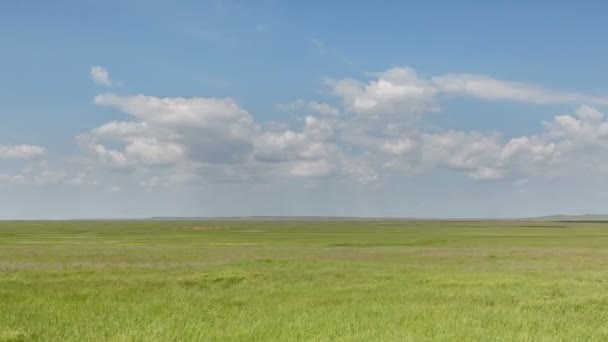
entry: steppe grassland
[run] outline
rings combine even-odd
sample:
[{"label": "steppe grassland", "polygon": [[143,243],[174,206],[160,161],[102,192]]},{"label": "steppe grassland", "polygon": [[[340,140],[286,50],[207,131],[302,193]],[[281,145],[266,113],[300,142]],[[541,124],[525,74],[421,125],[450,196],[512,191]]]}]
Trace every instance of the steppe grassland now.
[{"label": "steppe grassland", "polygon": [[578,341],[608,340],[608,223],[590,223],[499,221],[475,222],[343,221],[98,221],[0,222],[0,341],[167,341],[171,340],[316,341],[413,341],[428,340]]}]

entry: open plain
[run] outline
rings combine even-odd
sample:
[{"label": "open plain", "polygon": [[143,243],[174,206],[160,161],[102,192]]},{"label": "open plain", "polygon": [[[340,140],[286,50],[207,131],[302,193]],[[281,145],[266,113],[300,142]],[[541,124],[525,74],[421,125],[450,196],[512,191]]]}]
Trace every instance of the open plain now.
[{"label": "open plain", "polygon": [[464,341],[599,341],[608,339],[608,223],[594,222],[454,221],[288,221],[234,220],[220,221],[137,220],[131,221],[6,221],[0,223],[0,341],[196,341],[200,340],[285,341]]}]

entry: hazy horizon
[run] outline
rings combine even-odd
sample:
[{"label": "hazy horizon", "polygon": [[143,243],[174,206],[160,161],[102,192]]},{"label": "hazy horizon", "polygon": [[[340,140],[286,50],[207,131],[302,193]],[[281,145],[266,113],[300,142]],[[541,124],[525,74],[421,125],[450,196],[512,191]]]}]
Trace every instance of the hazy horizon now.
[{"label": "hazy horizon", "polygon": [[0,221],[82,221],[130,221],[151,220],[156,221],[169,220],[167,221],[178,220],[193,221],[200,220],[204,221],[223,220],[249,220],[256,221],[271,220],[338,221],[359,220],[364,221],[368,220],[372,221],[376,220],[415,221],[494,221],[508,221],[512,220],[521,221],[532,220],[541,221],[545,219],[549,221],[590,220],[608,221],[608,214],[578,214],[562,213],[538,216],[522,217],[445,217],[438,216],[434,217],[425,217],[381,216],[341,216],[293,215],[250,215],[241,216],[237,215],[221,216],[158,216],[136,217],[114,217],[110,216],[104,217],[50,217],[30,218],[16,217],[0,218]]}]

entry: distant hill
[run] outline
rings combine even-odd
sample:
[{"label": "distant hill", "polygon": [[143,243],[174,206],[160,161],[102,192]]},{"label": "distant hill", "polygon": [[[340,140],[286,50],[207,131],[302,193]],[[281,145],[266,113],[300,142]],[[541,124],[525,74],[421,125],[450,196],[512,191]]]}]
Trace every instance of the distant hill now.
[{"label": "distant hill", "polygon": [[560,214],[558,215],[554,215],[538,217],[530,218],[530,220],[539,221],[608,221],[608,215],[596,214]]},{"label": "distant hill", "polygon": [[282,220],[289,221],[355,221],[362,220],[360,221],[381,220],[411,221],[420,220],[428,220],[430,219],[419,218],[409,218],[387,217],[359,217],[337,216],[222,216],[218,217],[150,217],[149,220],[183,220],[187,221],[192,220],[196,221],[201,220],[238,220],[253,221],[257,220],[262,221],[268,220],[269,221],[278,221]]},{"label": "distant hill", "polygon": [[191,220],[195,221],[202,220],[223,220],[266,221],[278,221],[282,220],[287,221],[594,221],[598,222],[603,221],[608,221],[608,215],[590,214],[560,214],[538,217],[518,218],[441,218],[389,217],[369,217],[327,216],[236,216],[214,217],[150,217],[149,220]]}]

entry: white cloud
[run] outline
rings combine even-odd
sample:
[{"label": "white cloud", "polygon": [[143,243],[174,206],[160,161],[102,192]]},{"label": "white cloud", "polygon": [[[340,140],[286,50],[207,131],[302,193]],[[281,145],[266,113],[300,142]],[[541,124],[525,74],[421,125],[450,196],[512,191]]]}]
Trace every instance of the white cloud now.
[{"label": "white cloud", "polygon": [[274,132],[263,132],[258,138],[258,143],[256,144],[255,155],[256,159],[265,162],[281,162],[295,159],[298,152],[307,142],[307,138],[304,133],[299,133],[289,130],[284,131]]},{"label": "white cloud", "polygon": [[569,173],[578,164],[594,165],[600,169],[608,168],[608,123],[597,109],[587,106],[582,106],[572,115],[557,115],[552,121],[545,123],[545,129],[535,135],[517,137],[504,141],[500,134],[469,131],[447,130],[430,133],[416,126],[402,126],[393,124],[390,120],[384,120],[374,126],[369,121],[361,120],[357,117],[351,117],[351,123],[336,125],[332,128],[341,139],[338,144],[344,152],[351,146],[363,151],[372,153],[374,157],[367,160],[377,169],[381,165],[384,170],[394,170],[406,176],[435,169],[445,169],[465,172],[472,178],[478,180],[517,178],[547,174],[556,175]]},{"label": "white cloud", "polygon": [[[143,161],[154,162],[161,160],[149,154],[162,151],[162,155],[169,153],[174,157],[164,158],[163,162],[187,156],[192,159],[201,162],[226,163],[237,163],[249,158],[253,150],[253,140],[258,128],[249,113],[238,106],[234,100],[229,98],[160,98],[141,95],[131,96],[119,96],[111,94],[103,94],[95,97],[95,104],[116,107],[138,121],[126,123],[109,123],[95,129],[83,136],[80,140],[91,140],[112,139],[128,142],[132,148],[124,152],[134,156],[139,155]],[[148,154],[144,156],[144,146]]]},{"label": "white cloud", "polygon": [[505,100],[528,103],[543,104],[560,104],[577,103],[608,104],[608,96],[598,96],[574,92],[559,91],[547,89],[542,87],[521,82],[517,82],[500,80],[484,75],[464,74],[448,74],[443,76],[433,77],[432,80],[438,91],[446,94],[465,95],[476,97],[485,100]]},{"label": "white cloud", "polygon": [[100,184],[89,172],[72,168],[67,168],[66,165],[58,166],[54,166],[47,160],[40,160],[38,161],[30,161],[24,166],[17,170],[14,169],[8,172],[0,172],[0,185],[20,185],[37,186],[58,185],[81,186],[96,186]]},{"label": "white cloud", "polygon": [[552,103],[574,103],[584,100],[601,104],[604,98],[578,93],[553,91],[529,84],[498,80],[483,75],[453,74],[431,77],[421,75],[411,68],[398,67],[370,75],[370,80],[341,79],[328,81],[331,92],[342,102],[339,108],[325,102],[300,100],[278,106],[281,110],[294,114],[292,122],[286,120],[268,123],[259,122],[233,98],[128,96],[101,94],[94,98],[96,104],[117,109],[129,116],[125,121],[111,121],[79,136],[77,141],[96,163],[109,169],[137,173],[141,187],[152,187],[191,183],[271,183],[296,178],[331,178],[340,181],[351,179],[363,183],[375,182],[390,174],[406,176],[431,170],[447,170],[459,172],[475,180],[519,179],[541,175],[548,169],[559,170],[567,168],[567,161],[582,160],[597,165],[602,159],[579,151],[608,151],[608,124],[600,111],[590,106],[582,106],[572,115],[558,115],[536,134],[505,139],[498,133],[442,129],[427,130],[419,122],[427,113],[438,111],[442,95],[471,96],[484,100],[506,100],[539,104]]},{"label": "white cloud", "polygon": [[[471,186],[471,197],[489,198],[490,191],[507,189],[526,190],[533,196],[542,186],[568,184],[575,188],[588,181],[599,185],[608,170],[608,123],[597,98],[588,95],[564,96],[545,88],[481,77],[447,75],[434,77],[397,67],[362,79],[339,79],[329,83],[334,97],[309,98],[288,103],[285,110],[293,114],[267,122],[260,121],[274,113],[251,113],[233,98],[191,97],[159,97],[143,95],[103,94],[95,97],[95,103],[106,108],[109,120],[79,135],[77,140],[85,154],[60,158],[52,165],[43,165],[38,157],[46,155],[44,148],[28,145],[0,146],[0,184],[7,193],[23,187],[53,188],[65,186],[64,194],[99,194],[108,198],[117,197],[103,192],[121,191],[135,202],[159,196],[177,195],[188,205],[214,209],[215,201],[227,207],[246,207],[262,203],[254,211],[272,210],[283,205],[301,208],[301,203],[292,199],[307,197],[309,189],[318,188],[319,202],[329,203],[327,211],[332,214],[331,202],[351,201],[350,207],[367,209],[375,202],[379,208],[396,201],[394,213],[419,201],[433,202],[433,196],[440,200],[444,191],[448,196]],[[429,113],[439,110],[446,96],[468,96],[487,101],[496,100],[532,103],[566,103],[568,109],[584,98],[594,100],[572,112],[561,112],[533,132],[511,136],[490,130],[478,131],[436,126],[437,120],[424,120]],[[477,181],[503,182],[484,186],[471,185]],[[456,122],[463,128],[466,124],[455,117],[442,122]],[[426,197],[429,187],[434,193]],[[209,202],[199,202],[204,196]]]},{"label": "white cloud", "polygon": [[141,95],[131,96],[120,96],[112,94],[104,94],[94,97],[95,104],[115,107],[127,113],[144,122],[162,124],[173,126],[197,126],[220,125],[230,122],[245,125],[250,125],[253,121],[248,112],[239,107],[235,100],[228,98],[161,98]]},{"label": "white cloud", "polygon": [[395,67],[385,71],[369,74],[374,78],[366,82],[354,79],[328,80],[328,84],[332,93],[340,98],[346,110],[358,114],[377,115],[395,114],[416,119],[426,113],[438,110],[438,99],[441,95],[470,96],[483,100],[500,100],[539,104],[577,104],[584,103],[604,105],[608,103],[608,95],[597,95],[575,92],[552,90],[528,83],[500,80],[488,76],[462,73],[449,74],[430,77],[421,76],[414,69],[407,67]]},{"label": "white cloud", "polygon": [[314,101],[309,101],[308,104],[309,109],[314,113],[315,113],[328,116],[338,116],[340,111],[336,108],[325,103],[318,102]]},{"label": "white cloud", "polygon": [[[103,165],[110,168],[127,170],[140,164],[151,165],[165,165],[174,163],[183,158],[186,153],[185,147],[172,141],[175,137],[175,133],[152,126],[145,122],[121,121],[111,121],[77,137],[77,141],[82,148],[94,154]],[[114,144],[118,142],[123,144],[122,151],[108,148],[103,143],[109,143]]]},{"label": "white cloud", "polygon": [[90,75],[93,81],[97,84],[102,85],[108,87],[117,86],[121,85],[121,82],[116,82],[112,80],[109,71],[103,67],[98,65],[93,65],[90,69]]},{"label": "white cloud", "polygon": [[[386,169],[399,171],[407,175],[432,168],[443,168],[467,171],[473,179],[496,179],[541,174],[550,168],[553,175],[560,169],[566,169],[567,160],[585,158],[599,164],[598,149],[608,149],[608,123],[600,111],[587,105],[581,105],[573,115],[557,115],[552,121],[544,123],[544,130],[536,135],[517,137],[503,143],[499,134],[448,130],[431,133],[424,132],[418,121],[427,114],[439,110],[439,102],[444,95],[470,96],[483,100],[500,100],[539,104],[574,104],[584,102],[592,104],[608,104],[608,96],[553,90],[526,83],[500,80],[484,75],[462,74],[449,74],[432,77],[423,77],[414,70],[406,67],[395,67],[382,72],[371,74],[372,79],[368,81],[352,79],[331,80],[327,82],[331,90],[342,102],[346,118],[333,127],[340,139],[341,147],[352,145],[356,149],[372,152],[384,157],[375,159]],[[588,151],[596,151],[593,159]]]},{"label": "white cloud", "polygon": [[505,171],[500,169],[489,167],[481,167],[477,169],[472,173],[471,174],[471,178],[478,180],[497,180],[501,179],[505,177]]},{"label": "white cloud", "polygon": [[112,121],[94,129],[92,132],[97,135],[102,136],[106,135],[118,137],[127,137],[140,134],[145,131],[149,128],[148,124],[144,122],[134,122],[116,121]]},{"label": "white cloud", "polygon": [[381,147],[382,151],[388,154],[388,161],[384,163],[385,168],[398,170],[406,174],[417,173],[436,168],[445,168],[479,173],[481,169],[488,168],[498,161],[501,145],[499,136],[495,134],[491,135],[485,135],[479,132],[449,131],[434,133],[428,133],[410,130],[397,139],[387,138]]},{"label": "white cloud", "polygon": [[122,152],[114,150],[107,149],[104,145],[97,144],[85,146],[96,155],[102,164],[111,168],[120,169],[127,169],[130,165],[130,161],[128,161],[126,155]]},{"label": "white cloud", "polygon": [[372,74],[376,79],[366,83],[353,79],[331,80],[327,82],[333,93],[341,98],[346,110],[359,114],[363,114],[371,116],[376,116],[388,114],[398,114],[416,117],[429,111],[433,111],[438,109],[436,101],[437,90],[429,80],[420,77],[413,68],[393,68],[386,71]]},{"label": "white cloud", "polygon": [[449,131],[436,134],[428,134],[424,133],[422,136],[422,147],[421,156],[424,161],[428,163],[440,165],[456,169],[476,169],[492,161],[496,158],[496,153],[500,148],[500,143],[498,135],[486,135],[476,132]]},{"label": "white cloud", "polygon": [[438,168],[467,171],[471,178],[480,180],[510,178],[524,178],[529,176],[550,175],[554,176],[565,175],[580,171],[580,165],[585,165],[586,172],[608,169],[608,123],[597,109],[587,106],[580,106],[573,115],[556,115],[552,121],[545,123],[545,129],[535,135],[516,137],[503,142],[499,134],[484,134],[479,132],[447,131],[436,133],[427,133],[418,129],[412,129],[388,136],[377,138],[379,142],[370,143],[366,148],[378,151],[386,156],[385,168],[402,172],[406,175]]},{"label": "white cloud", "polygon": [[290,172],[294,175],[299,177],[324,176],[330,174],[332,170],[332,166],[325,160],[317,160],[315,161],[299,161],[294,164]]},{"label": "white cloud", "polygon": [[[139,182],[142,187],[164,186],[172,183],[193,182],[274,182],[290,178],[338,177],[364,182],[377,180],[377,174],[364,157],[345,153],[344,147],[338,139],[339,124],[334,107],[314,101],[297,101],[290,105],[291,110],[305,109],[310,112],[316,112],[320,116],[306,115],[297,129],[286,123],[262,125],[254,121],[252,116],[231,98],[159,98],[141,95],[131,96],[119,96],[111,94],[95,96],[95,103],[117,108],[129,115],[132,121],[111,121],[77,137],[80,145],[101,165],[110,169],[135,172],[145,170],[150,176]],[[152,170],[158,166],[167,166],[176,173],[168,174],[161,170]]]},{"label": "white cloud", "polygon": [[504,162],[509,162],[516,158],[520,158],[524,157],[528,162],[541,162],[548,161],[555,157],[556,157],[557,152],[555,143],[545,141],[538,137],[527,137],[512,138],[503,148],[501,154],[501,160]]},{"label": "white cloud", "polygon": [[[203,177],[226,180],[281,176],[314,177],[340,173],[346,175],[343,162],[346,158],[335,141],[333,111],[331,107],[318,102],[296,103],[295,107],[302,107],[317,112],[323,112],[328,119],[307,115],[300,130],[295,130],[283,124],[263,126],[255,122],[250,114],[230,98],[160,98],[141,95],[125,96],[103,94],[95,97],[95,103],[116,108],[130,115],[133,121],[111,121],[77,137],[80,145],[102,165],[110,169],[131,171],[158,166],[169,166],[175,168],[189,168],[188,174],[198,174]],[[177,180],[173,177],[152,177],[140,183],[146,187]],[[233,165],[231,172],[240,168],[239,174],[229,175],[222,165]],[[200,179],[200,177],[187,177],[191,179]]]},{"label": "white cloud", "polygon": [[579,145],[587,142],[594,143],[608,138],[608,123],[604,119],[604,115],[596,109],[588,106],[580,106],[573,115],[559,115],[555,117],[553,121],[545,122],[544,125],[548,132],[552,137],[566,139],[570,141],[576,141]]},{"label": "white cloud", "polygon": [[382,146],[383,150],[391,154],[397,155],[401,155],[406,154],[412,151],[415,147],[415,143],[411,139],[407,138],[401,138],[393,141],[389,140],[385,141]]},{"label": "white cloud", "polygon": [[32,145],[0,145],[0,159],[31,159],[35,158],[40,157],[46,154],[46,150],[44,147]]},{"label": "white cloud", "polygon": [[324,116],[334,117],[339,115],[340,112],[339,109],[326,103],[315,101],[305,101],[300,99],[290,103],[285,104],[281,104],[277,107],[282,110],[291,113],[297,114],[303,111],[305,115],[314,114],[318,114]]},{"label": "white cloud", "polygon": [[171,142],[162,142],[156,139],[144,138],[133,140],[125,149],[125,153],[128,157],[132,157],[136,159],[139,159],[146,164],[151,165],[162,165],[173,164],[183,159],[186,153],[184,146],[180,144]]}]

